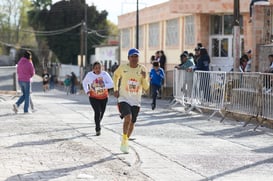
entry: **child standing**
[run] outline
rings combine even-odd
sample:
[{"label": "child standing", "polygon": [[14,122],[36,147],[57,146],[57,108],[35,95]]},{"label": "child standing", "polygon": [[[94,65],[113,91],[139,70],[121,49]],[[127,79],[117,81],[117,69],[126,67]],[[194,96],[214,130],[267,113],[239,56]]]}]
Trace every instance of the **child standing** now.
[{"label": "child standing", "polygon": [[68,75],[66,75],[66,77],[64,81],[64,86],[67,96],[69,94],[70,90],[70,83],[71,85],[70,76]]}]

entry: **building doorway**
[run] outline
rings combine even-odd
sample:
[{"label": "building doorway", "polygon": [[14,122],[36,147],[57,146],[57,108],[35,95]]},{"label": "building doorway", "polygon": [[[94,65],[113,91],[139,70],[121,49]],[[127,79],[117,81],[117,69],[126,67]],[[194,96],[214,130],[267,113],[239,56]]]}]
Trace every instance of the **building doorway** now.
[{"label": "building doorway", "polygon": [[[233,15],[211,15],[210,20],[210,27],[209,48],[209,53],[211,57],[211,65],[210,70],[215,71],[230,71],[233,67],[234,58],[233,53]],[[241,50],[244,49],[243,46],[243,32],[241,28]],[[241,23],[242,21],[242,16],[240,19]]]}]

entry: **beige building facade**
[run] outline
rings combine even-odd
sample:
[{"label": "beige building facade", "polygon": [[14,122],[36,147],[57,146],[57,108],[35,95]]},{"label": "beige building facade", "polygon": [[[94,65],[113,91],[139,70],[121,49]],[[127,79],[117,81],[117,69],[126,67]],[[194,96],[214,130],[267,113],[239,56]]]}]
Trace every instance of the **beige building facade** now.
[{"label": "beige building facade", "polygon": [[[150,58],[158,50],[163,50],[167,58],[167,65],[166,70],[172,70],[174,66],[180,63],[179,57],[182,52],[186,50],[193,53],[197,43],[201,42],[207,49],[211,58],[211,70],[219,70],[228,71],[234,66],[233,31],[233,6],[234,0],[169,0],[168,2],[145,8],[139,10],[139,50],[141,51],[140,62],[144,64],[149,68],[150,66]],[[265,36],[266,32],[266,19],[264,15],[268,6],[263,5],[255,8],[253,15],[254,21],[249,24],[249,5],[251,0],[240,0],[240,52],[242,54],[251,48],[255,60],[253,61],[252,71],[258,71],[258,61],[259,56],[257,45],[269,43]],[[124,63],[128,61],[127,54],[129,48],[136,47],[136,11],[118,16],[118,27],[120,31],[120,63]],[[272,17],[270,23],[271,28],[270,32],[272,35]],[[254,20],[257,18],[260,22]],[[270,0],[271,5],[273,0]],[[266,38],[261,38],[261,36]]]}]

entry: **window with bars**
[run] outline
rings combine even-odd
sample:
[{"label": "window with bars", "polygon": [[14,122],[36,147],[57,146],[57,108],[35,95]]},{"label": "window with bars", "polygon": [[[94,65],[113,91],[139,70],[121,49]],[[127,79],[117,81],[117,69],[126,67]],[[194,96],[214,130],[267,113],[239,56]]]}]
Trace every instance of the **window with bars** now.
[{"label": "window with bars", "polygon": [[121,47],[124,48],[130,48],[130,29],[123,29],[121,32]]},{"label": "window with bars", "polygon": [[175,19],[171,20],[167,20],[166,25],[166,46],[178,46],[179,44],[179,23],[178,19]]},{"label": "window with bars", "polygon": [[159,23],[151,23],[153,24],[149,24],[149,46],[150,48],[155,47],[155,48],[159,46]]},{"label": "window with bars", "polygon": [[195,35],[194,16],[186,16],[185,19],[185,44],[188,45],[194,45],[195,43]]}]

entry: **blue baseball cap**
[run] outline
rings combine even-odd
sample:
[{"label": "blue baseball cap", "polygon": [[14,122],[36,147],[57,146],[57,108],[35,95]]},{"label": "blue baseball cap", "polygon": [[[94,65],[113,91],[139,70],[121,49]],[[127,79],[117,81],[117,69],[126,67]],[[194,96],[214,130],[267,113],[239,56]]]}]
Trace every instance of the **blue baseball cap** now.
[{"label": "blue baseball cap", "polygon": [[139,56],[140,54],[139,50],[135,48],[133,48],[128,51],[128,56],[137,55]]}]

